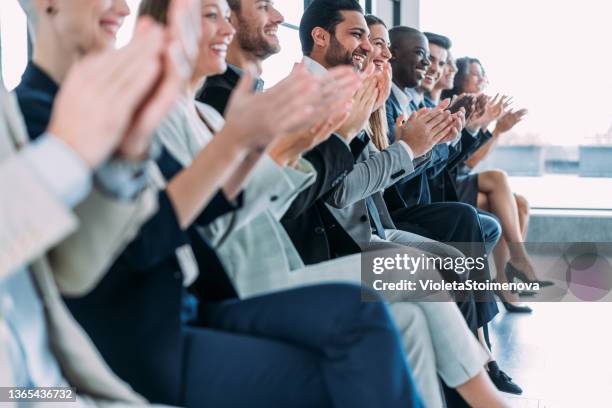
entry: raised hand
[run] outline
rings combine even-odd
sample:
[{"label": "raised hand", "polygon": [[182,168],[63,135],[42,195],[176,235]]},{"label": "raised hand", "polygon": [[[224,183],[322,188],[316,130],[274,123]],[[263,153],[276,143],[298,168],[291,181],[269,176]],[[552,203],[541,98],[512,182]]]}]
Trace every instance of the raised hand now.
[{"label": "raised hand", "polygon": [[164,29],[146,18],[140,21],[135,38],[129,45],[119,50],[108,50],[86,57],[74,64],[62,86],[56,99],[48,131],[64,141],[92,168],[99,166],[109,155],[113,153],[124,136],[139,108],[153,87],[162,69],[160,57],[164,47]]},{"label": "raised hand", "polygon": [[383,107],[386,101],[389,97],[391,93],[392,85],[392,72],[390,63],[386,62],[384,66],[382,71],[374,73],[378,80],[377,88],[379,93],[378,98],[374,106],[373,111],[377,111],[379,109]]},{"label": "raised hand", "polygon": [[378,84],[378,80],[376,76],[370,75],[362,84],[354,96],[352,109],[349,117],[342,126],[336,132],[349,143],[361,130],[365,129],[379,95]]},{"label": "raised hand", "polygon": [[517,124],[522,121],[525,115],[527,115],[528,111],[527,109],[522,109],[515,111],[511,110],[502,115],[502,117],[498,119],[495,129],[494,134],[500,134],[505,133],[509,131]]},{"label": "raised hand", "polygon": [[315,117],[321,118],[315,125],[303,128],[292,133],[282,136],[274,141],[269,147],[268,154],[280,165],[295,163],[302,153],[311,149],[331,136],[349,118],[353,102],[353,96],[361,84],[360,76],[350,67],[338,67],[330,70],[325,76],[321,77],[320,92],[320,100],[317,104],[317,108],[315,112]]},{"label": "raised hand", "polygon": [[317,119],[314,115],[317,103],[321,97],[319,92],[321,83],[320,79],[307,72],[304,66],[300,63],[289,76],[267,91],[255,94],[252,88],[254,77],[254,69],[251,65],[245,69],[245,73],[231,96],[226,113],[226,123],[221,133],[238,146],[251,150],[264,151],[276,137],[288,134],[313,125]]},{"label": "raised hand", "polygon": [[279,138],[274,141],[270,146],[268,153],[270,157],[282,166],[289,164],[295,163],[303,153],[311,149],[331,136],[349,117],[351,104],[347,103],[345,108],[337,110],[333,115],[310,128],[306,128]]},{"label": "raised hand", "polygon": [[402,123],[398,120],[396,131],[396,140],[404,141],[411,149],[416,157],[424,155],[434,146],[447,140],[452,138],[456,133],[456,118],[453,117],[450,112],[444,110],[448,105],[447,103],[446,106],[433,109],[422,109],[412,114],[408,121]]},{"label": "raised hand", "polygon": [[174,104],[180,92],[187,86],[192,74],[198,55],[198,44],[201,32],[201,19],[199,18],[201,5],[199,0],[173,0],[169,7],[168,20],[165,48],[160,56],[163,64],[163,69],[159,76],[155,86],[139,108],[138,113],[133,119],[128,132],[119,148],[119,154],[123,157],[130,159],[138,159],[148,154],[150,142],[150,136]]},{"label": "raised hand", "polygon": [[500,96],[498,93],[494,98],[489,100],[485,106],[484,111],[480,116],[475,117],[473,116],[468,123],[467,127],[474,130],[486,128],[494,121],[500,118],[511,103],[511,98],[507,96]]},{"label": "raised hand", "polygon": [[[475,113],[477,100],[475,95],[471,94],[460,94],[462,95],[455,96],[450,103],[449,108],[450,113],[456,113],[463,108],[465,115],[465,119],[467,120]],[[484,106],[483,109],[484,112]]]}]

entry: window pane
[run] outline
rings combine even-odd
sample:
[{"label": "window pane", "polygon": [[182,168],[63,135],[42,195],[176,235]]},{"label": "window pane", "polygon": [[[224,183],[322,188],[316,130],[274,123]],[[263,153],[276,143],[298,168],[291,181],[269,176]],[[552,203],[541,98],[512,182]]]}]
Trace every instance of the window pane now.
[{"label": "window pane", "polygon": [[17,0],[2,0],[0,3],[0,20],[2,60],[2,77],[8,90],[11,90],[18,85],[27,62],[27,20]]},{"label": "window pane", "polygon": [[[603,197],[612,187],[612,105],[608,102],[612,90],[612,77],[606,73],[612,71],[612,55],[606,42],[612,35],[612,26],[609,22],[610,4],[599,0],[583,0],[579,3],[573,2],[516,0],[505,5],[487,0],[472,0],[468,3],[451,0],[420,1],[422,29],[447,35],[452,39],[454,57],[470,56],[480,58],[491,82],[487,94],[508,93],[515,97],[514,108],[528,108],[529,115],[510,132],[501,136],[499,144],[477,170],[500,168],[509,173],[513,189],[527,197],[534,207],[569,208],[610,208],[610,200]],[[592,177],[610,177],[606,181]],[[581,57],[571,59],[572,52]]]},{"label": "window pane", "polygon": [[302,61],[301,43],[300,45],[298,30],[280,26],[278,34],[281,46],[281,52],[271,57],[264,61],[262,78],[264,79],[266,88],[270,87],[288,75],[293,67],[294,63]]},{"label": "window pane", "polygon": [[[612,123],[612,106],[609,102],[609,96],[612,91],[612,77],[608,75],[596,75],[612,71],[612,56],[601,39],[612,38],[612,27],[609,23],[609,3],[598,0],[582,0],[579,6],[574,2],[515,0],[501,11],[499,3],[486,0],[471,0],[469,10],[465,3],[452,0],[429,0],[420,2],[422,30],[447,34],[453,41],[454,55],[458,57],[467,55],[480,58],[487,72],[491,86],[487,93],[510,92],[515,98],[515,105],[530,109],[530,115],[516,129],[514,137],[543,144],[574,145],[592,141],[596,135],[606,133]],[[564,58],[571,49],[580,55],[593,57],[591,70],[584,70],[585,66],[572,63]],[[572,115],[563,115],[571,109]],[[555,18],[550,17],[553,9]]]},{"label": "window pane", "polygon": [[298,26],[304,10],[304,0],[274,0],[274,6],[284,17],[286,22]]}]

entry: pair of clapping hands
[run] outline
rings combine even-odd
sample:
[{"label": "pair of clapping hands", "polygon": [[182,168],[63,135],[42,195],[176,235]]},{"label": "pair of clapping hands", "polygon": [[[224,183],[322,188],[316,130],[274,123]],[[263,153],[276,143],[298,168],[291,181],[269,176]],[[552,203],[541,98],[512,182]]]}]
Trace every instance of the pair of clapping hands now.
[{"label": "pair of clapping hands", "polygon": [[460,104],[466,107],[468,120],[467,121],[466,127],[473,132],[483,129],[487,129],[492,122],[497,121],[494,133],[499,134],[504,133],[510,130],[523,119],[528,112],[526,109],[511,110],[512,101],[512,97],[498,94],[494,97],[483,94],[479,95],[463,94],[454,99],[454,103]]},{"label": "pair of clapping hands", "polygon": [[[442,101],[439,106],[433,109],[422,109],[414,113],[408,118],[403,115],[398,118],[396,125],[396,140],[402,141],[408,145],[416,157],[424,155],[437,144],[448,142],[456,138],[465,125],[465,109],[459,109],[456,113],[449,112],[450,101]],[[362,75],[364,79],[354,98],[353,108],[346,122],[339,128],[338,133],[349,141],[362,130],[364,129],[372,113],[383,107],[391,92],[392,82],[392,74],[390,64],[388,63],[378,70],[372,65],[368,66]]]},{"label": "pair of clapping hands", "polygon": [[153,131],[174,104],[180,92],[185,89],[190,78],[197,58],[200,33],[200,0],[171,0],[167,25],[163,26],[146,17],[139,19],[133,39],[128,45],[120,49],[110,49],[86,56],[74,64],[63,83],[55,101],[48,132],[62,140],[93,169],[97,167],[112,155],[128,160],[140,160],[148,158]]},{"label": "pair of clapping hands", "polygon": [[[353,67],[345,66],[332,68],[323,77],[317,77],[307,73],[304,67],[301,63],[287,79],[265,93],[274,94],[269,103],[274,103],[272,111],[266,114],[254,112],[261,123],[263,118],[275,125],[277,132],[281,127],[290,128],[280,125],[285,121],[291,121],[293,115],[300,115],[304,121],[293,123],[294,128],[272,142],[267,153],[280,164],[292,164],[304,152],[324,141],[334,133],[343,138],[348,143],[364,129],[372,113],[383,106],[391,91],[391,76],[390,65],[381,71],[376,71],[372,63],[361,73],[356,73]],[[294,96],[282,94],[290,86],[294,87]],[[306,76],[305,84],[300,88],[300,78]]]}]

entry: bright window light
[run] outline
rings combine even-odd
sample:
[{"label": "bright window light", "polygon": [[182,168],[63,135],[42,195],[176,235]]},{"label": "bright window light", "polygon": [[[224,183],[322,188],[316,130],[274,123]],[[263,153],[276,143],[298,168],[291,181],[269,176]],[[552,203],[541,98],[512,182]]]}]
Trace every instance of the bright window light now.
[{"label": "bright window light", "polygon": [[25,69],[27,62],[27,20],[17,0],[0,0],[0,21],[2,60],[2,76],[4,83],[8,90],[11,90],[19,84],[22,74]]},{"label": "bright window light", "polygon": [[612,124],[612,104],[609,99],[612,92],[612,56],[606,42],[612,36],[610,18],[612,7],[610,2],[598,0],[585,0],[570,2],[551,0],[516,0],[509,2],[496,2],[488,0],[457,1],[453,0],[421,0],[421,30],[445,34],[453,40],[453,52],[456,57],[467,56],[478,57],[482,62],[490,79],[491,87],[488,92],[492,94],[499,92],[512,94],[515,98],[515,106],[529,108],[530,114],[513,132],[521,139],[531,139],[541,144],[562,145],[577,145],[594,143],[596,135],[607,133]]}]

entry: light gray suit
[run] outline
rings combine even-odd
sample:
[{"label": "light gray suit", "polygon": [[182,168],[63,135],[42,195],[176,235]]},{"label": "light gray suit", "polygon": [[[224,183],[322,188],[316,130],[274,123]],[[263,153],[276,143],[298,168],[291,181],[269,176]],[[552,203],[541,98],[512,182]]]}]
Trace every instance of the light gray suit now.
[{"label": "light gray suit", "polygon": [[[144,222],[155,210],[155,191],[149,189],[132,202],[121,202],[95,191],[73,211],[67,208],[42,185],[35,173],[20,156],[16,148],[28,143],[14,99],[0,85],[0,189],[11,194],[3,198],[0,210],[0,225],[11,225],[10,235],[0,246],[0,259],[3,259],[0,276],[4,276],[20,266],[28,265],[45,307],[49,346],[60,366],[63,374],[70,385],[77,387],[80,401],[89,405],[106,406],[144,405],[146,401],[110,370],[89,338],[69,312],[60,296],[60,291],[72,294],[82,294],[94,287],[126,243],[130,241]],[[31,202],[33,193],[43,202]],[[5,333],[2,329],[4,323],[0,315],[0,334]],[[1,364],[3,372],[9,365]],[[0,336],[0,343],[7,338]]]},{"label": "light gray suit", "polygon": [[[363,250],[370,250],[396,246],[407,246],[421,249],[430,253],[445,256],[462,256],[460,252],[452,247],[406,231],[398,230],[394,224],[385,202],[383,195],[384,190],[415,171],[415,165],[406,148],[401,142],[395,143],[383,151],[379,151],[372,142],[368,142],[362,152],[358,155],[354,169],[347,176],[332,192],[326,200],[326,205],[338,222]],[[375,204],[386,234],[386,240],[381,239],[373,233],[366,202],[366,197],[371,197]]]}]

